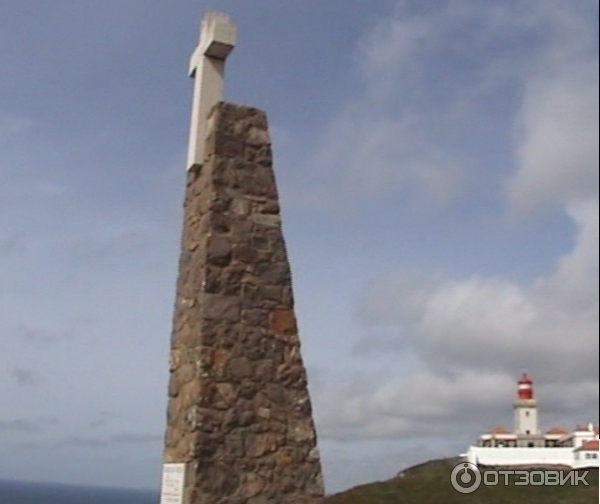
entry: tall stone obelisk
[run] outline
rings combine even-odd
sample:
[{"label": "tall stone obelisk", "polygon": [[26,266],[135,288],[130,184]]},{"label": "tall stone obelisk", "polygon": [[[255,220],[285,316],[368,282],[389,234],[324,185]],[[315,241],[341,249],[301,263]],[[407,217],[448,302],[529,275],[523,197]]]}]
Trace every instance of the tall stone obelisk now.
[{"label": "tall stone obelisk", "polygon": [[224,15],[210,13],[204,20],[200,45],[192,60],[192,75],[195,79],[195,88],[184,213],[184,224],[171,353],[168,415],[164,457],[162,504],[316,504],[322,501],[324,491],[314,423],[294,310],[290,270],[282,231],[278,196],[272,165],[272,155],[266,115],[259,110],[222,103],[221,97],[225,59],[235,44],[236,30]]}]

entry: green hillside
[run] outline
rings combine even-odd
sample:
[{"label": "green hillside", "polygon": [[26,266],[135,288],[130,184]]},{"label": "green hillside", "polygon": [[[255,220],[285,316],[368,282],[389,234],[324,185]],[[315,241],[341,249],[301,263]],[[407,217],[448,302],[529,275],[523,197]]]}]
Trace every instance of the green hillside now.
[{"label": "green hillside", "polygon": [[363,486],[329,498],[326,504],[500,504],[595,504],[599,502],[598,471],[591,471],[587,479],[590,486],[527,487],[507,486],[487,487],[483,486],[473,494],[467,495],[460,494],[452,487],[450,475],[457,462],[453,459],[428,463],[405,471],[402,476],[389,481]]}]

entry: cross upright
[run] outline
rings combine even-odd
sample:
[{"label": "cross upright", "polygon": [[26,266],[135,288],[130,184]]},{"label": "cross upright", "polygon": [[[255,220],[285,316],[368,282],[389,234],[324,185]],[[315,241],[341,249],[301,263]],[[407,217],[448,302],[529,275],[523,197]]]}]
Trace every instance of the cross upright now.
[{"label": "cross upright", "polygon": [[235,46],[237,37],[237,28],[229,19],[227,15],[217,12],[210,12],[203,19],[199,44],[192,56],[189,71],[190,77],[195,79],[187,166],[188,170],[195,166],[203,164],[206,138],[206,126],[208,113],[216,104],[222,100],[225,65],[225,61]]}]

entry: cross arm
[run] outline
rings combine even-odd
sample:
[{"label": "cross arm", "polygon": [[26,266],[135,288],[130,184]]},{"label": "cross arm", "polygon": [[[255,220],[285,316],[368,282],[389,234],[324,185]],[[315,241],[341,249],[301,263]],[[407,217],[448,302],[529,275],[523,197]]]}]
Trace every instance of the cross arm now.
[{"label": "cross arm", "polygon": [[210,12],[203,18],[200,43],[193,54],[190,63],[189,73],[190,77],[194,77],[203,57],[207,57],[225,60],[235,47],[237,40],[237,28],[224,13]]}]

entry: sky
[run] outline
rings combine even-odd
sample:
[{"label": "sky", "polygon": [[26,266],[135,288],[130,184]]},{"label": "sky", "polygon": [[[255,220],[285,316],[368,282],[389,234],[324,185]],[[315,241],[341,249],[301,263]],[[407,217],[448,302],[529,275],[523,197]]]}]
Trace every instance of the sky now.
[{"label": "sky", "polygon": [[525,368],[534,376],[544,429],[598,421],[598,64],[598,5],[594,0],[329,0],[325,2],[218,0],[0,1],[0,478],[147,488],[159,486],[167,398],[168,356],[178,259],[192,83],[187,77],[188,60],[198,42],[200,17],[209,9],[226,11],[240,28],[239,43],[227,63],[226,100],[265,109],[270,120],[286,238],[291,261],[304,360],[308,370],[328,490],[332,492],[393,475],[411,464],[462,453],[478,435],[498,425],[511,426],[517,379]]}]

